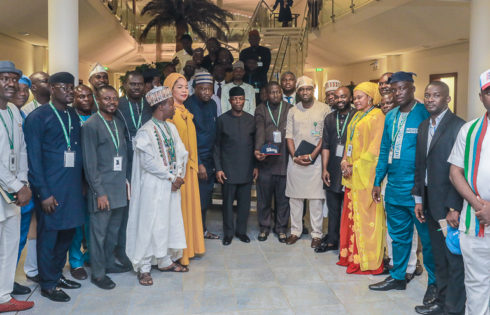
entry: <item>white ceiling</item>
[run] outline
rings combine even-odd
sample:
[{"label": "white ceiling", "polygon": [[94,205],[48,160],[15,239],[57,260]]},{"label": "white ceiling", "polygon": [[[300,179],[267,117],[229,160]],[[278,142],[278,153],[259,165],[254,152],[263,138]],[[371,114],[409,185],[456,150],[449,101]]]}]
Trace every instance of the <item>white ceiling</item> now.
[{"label": "white ceiling", "polygon": [[[469,36],[469,2],[465,0],[379,0],[367,5],[357,10],[355,14],[349,14],[337,19],[336,23],[327,24],[321,30],[310,33],[307,63],[313,67],[322,67],[352,63],[377,58],[382,56],[442,46],[467,40]],[[115,18],[102,4],[100,0],[79,0],[80,14],[79,22],[80,58],[86,62],[99,61],[111,67],[123,67],[131,60],[143,60],[143,55],[139,54],[136,42],[123,29]],[[47,0],[0,0],[0,32],[35,45],[47,46]],[[223,8],[251,16],[258,0],[223,0]],[[304,2],[296,0],[292,10],[301,14]],[[138,9],[142,7],[148,0],[137,0]],[[266,1],[272,6],[274,0]],[[31,34],[23,37],[24,31]],[[328,10],[324,9],[324,14],[328,15]],[[326,6],[330,1],[325,0]],[[335,0],[349,2],[349,0]]]}]

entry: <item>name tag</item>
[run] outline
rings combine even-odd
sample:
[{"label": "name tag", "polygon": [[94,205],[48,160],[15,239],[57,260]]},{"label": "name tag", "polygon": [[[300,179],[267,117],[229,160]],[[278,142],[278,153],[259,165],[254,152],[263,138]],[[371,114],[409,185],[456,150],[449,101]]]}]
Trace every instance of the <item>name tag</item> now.
[{"label": "name tag", "polygon": [[273,134],[273,139],[274,143],[281,143],[281,132],[279,131],[274,131]]},{"label": "name tag", "polygon": [[257,62],[257,66],[260,67],[264,66],[263,65],[263,63],[264,62],[261,61]]},{"label": "name tag", "polygon": [[260,93],[260,89],[259,88],[255,88],[254,90],[256,94],[259,93]]},{"label": "name tag", "polygon": [[418,128],[406,128],[406,133],[409,134],[417,134],[418,132]]},{"label": "name tag", "polygon": [[353,148],[352,145],[349,145],[347,149],[346,155],[348,156],[346,157],[350,157],[352,156],[352,152]]},{"label": "name tag", "polygon": [[12,150],[9,155],[9,170],[12,172],[16,172],[17,170],[17,159],[15,154]]},{"label": "name tag", "polygon": [[393,149],[390,149],[390,150],[388,158],[388,164],[392,164],[393,160]]},{"label": "name tag", "polygon": [[65,151],[64,154],[64,167],[68,168],[72,168],[75,167],[75,151]]},{"label": "name tag", "polygon": [[344,149],[344,145],[342,145],[338,144],[336,148],[336,156],[339,157],[343,157]]},{"label": "name tag", "polygon": [[113,171],[122,171],[122,159],[124,159],[120,156],[116,156],[115,158],[114,156],[114,160]]}]

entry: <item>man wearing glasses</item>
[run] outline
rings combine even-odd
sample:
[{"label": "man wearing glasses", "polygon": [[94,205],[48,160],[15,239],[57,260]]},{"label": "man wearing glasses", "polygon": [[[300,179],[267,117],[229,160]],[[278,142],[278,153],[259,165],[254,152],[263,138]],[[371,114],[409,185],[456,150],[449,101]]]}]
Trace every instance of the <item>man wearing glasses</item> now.
[{"label": "man wearing glasses", "polygon": [[81,287],[79,283],[67,279],[61,274],[66,261],[66,256],[74,235],[75,229],[84,223],[85,211],[85,203],[82,193],[82,154],[80,142],[80,128],[79,119],[74,109],[68,106],[74,99],[74,77],[70,73],[61,72],[52,75],[49,79],[51,94],[51,101],[31,113],[27,118],[25,124],[25,137],[27,146],[29,170],[29,181],[32,186],[36,214],[38,220],[37,233],[37,254],[41,291],[41,295],[58,302],[67,302],[71,298],[60,288],[73,289]]}]

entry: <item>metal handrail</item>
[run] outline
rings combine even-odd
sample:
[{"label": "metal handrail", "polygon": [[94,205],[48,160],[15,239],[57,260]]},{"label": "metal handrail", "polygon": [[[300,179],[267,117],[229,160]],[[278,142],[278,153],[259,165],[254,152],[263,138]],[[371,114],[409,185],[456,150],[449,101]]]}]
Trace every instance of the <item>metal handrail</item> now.
[{"label": "metal handrail", "polygon": [[269,14],[270,16],[273,12],[269,5],[263,0],[260,0],[255,8],[249,23],[243,34],[242,40],[239,43],[238,49],[241,50],[248,38],[248,34],[252,28],[252,27],[256,22],[260,9],[264,3],[266,9],[270,12]]},{"label": "metal handrail", "polygon": [[283,35],[280,42],[277,54],[276,53],[274,64],[272,69],[271,74],[269,78],[269,81],[272,80],[276,67],[277,63],[277,61],[279,57],[285,36]]}]

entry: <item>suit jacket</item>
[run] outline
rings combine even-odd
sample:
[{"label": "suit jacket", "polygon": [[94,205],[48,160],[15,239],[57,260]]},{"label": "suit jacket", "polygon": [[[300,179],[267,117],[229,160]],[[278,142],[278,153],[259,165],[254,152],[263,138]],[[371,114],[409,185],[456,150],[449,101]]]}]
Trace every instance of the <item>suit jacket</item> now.
[{"label": "suit jacket", "polygon": [[[413,196],[422,196],[423,204],[425,210],[435,221],[445,218],[450,207],[460,212],[463,204],[463,199],[454,188],[449,178],[450,163],[447,162],[453,146],[457,138],[458,133],[465,121],[460,118],[448,110],[440,122],[434,134],[428,152],[427,148],[430,118],[423,121],[420,125],[417,139],[416,154],[416,167],[414,185],[412,192]],[[426,169],[427,171],[427,187],[425,183]]]}]

